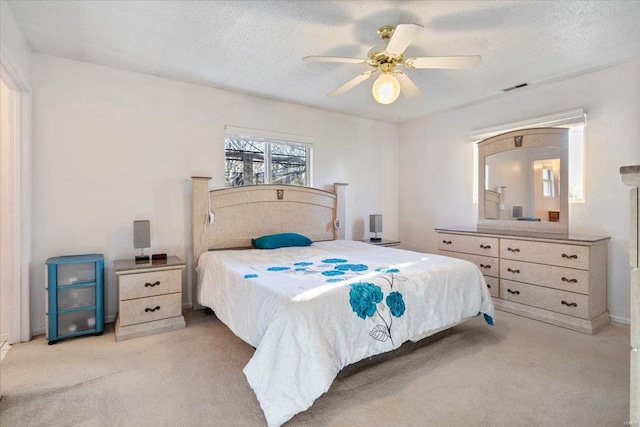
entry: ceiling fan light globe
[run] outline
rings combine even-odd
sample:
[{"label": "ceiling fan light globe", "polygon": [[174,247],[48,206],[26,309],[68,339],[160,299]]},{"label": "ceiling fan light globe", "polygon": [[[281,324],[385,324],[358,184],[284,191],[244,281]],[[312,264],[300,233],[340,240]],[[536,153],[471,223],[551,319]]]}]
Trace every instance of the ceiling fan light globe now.
[{"label": "ceiling fan light globe", "polygon": [[400,93],[400,85],[397,79],[392,74],[384,73],[374,83],[372,89],[372,93],[376,101],[382,104],[389,104],[395,101],[398,97]]}]

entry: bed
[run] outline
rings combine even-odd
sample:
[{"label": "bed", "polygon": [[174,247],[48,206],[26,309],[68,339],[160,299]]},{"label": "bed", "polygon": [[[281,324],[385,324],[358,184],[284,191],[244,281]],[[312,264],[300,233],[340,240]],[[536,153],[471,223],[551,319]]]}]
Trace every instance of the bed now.
[{"label": "bed", "polygon": [[501,194],[495,191],[489,190],[485,190],[484,195],[484,219],[500,219],[499,217],[501,201]]},{"label": "bed", "polygon": [[[335,185],[334,192],[281,186],[261,186],[209,191],[206,178],[194,178],[194,253],[196,257],[198,282],[194,289],[194,300],[200,306],[211,308],[233,333],[257,349],[243,371],[261,406],[269,426],[278,426],[310,407],[317,398],[327,391],[342,368],[371,356],[395,350],[408,340],[416,341],[482,313],[489,324],[493,324],[494,308],[482,274],[474,264],[463,260],[344,240],[344,184]],[[307,246],[284,246],[274,249],[248,249],[253,238],[281,233],[296,233],[314,242]],[[259,220],[245,222],[247,215],[258,216]]]}]

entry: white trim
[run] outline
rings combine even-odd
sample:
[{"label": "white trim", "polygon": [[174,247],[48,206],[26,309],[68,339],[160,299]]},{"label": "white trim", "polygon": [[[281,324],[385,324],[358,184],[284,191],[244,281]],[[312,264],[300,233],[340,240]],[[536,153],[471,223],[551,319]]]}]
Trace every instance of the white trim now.
[{"label": "white trim", "polygon": [[30,311],[30,275],[29,270],[31,258],[31,190],[30,167],[30,129],[31,99],[30,88],[20,73],[12,66],[12,62],[3,48],[0,52],[0,66],[5,81],[10,80],[17,93],[16,123],[15,136],[12,149],[13,153],[13,170],[11,171],[15,194],[14,199],[12,227],[13,242],[12,247],[14,252],[13,259],[8,262],[11,267],[14,279],[12,291],[12,303],[13,307],[9,343],[25,342],[30,340],[32,335]]},{"label": "white trim", "polygon": [[21,185],[20,189],[21,199],[21,228],[20,232],[21,248],[21,272],[20,295],[21,303],[20,312],[20,342],[30,341],[32,336],[31,327],[30,271],[31,259],[31,197],[32,193],[31,178],[31,92],[25,89],[20,90],[20,161]]},{"label": "white trim", "polygon": [[626,325],[630,325],[630,318],[623,317],[619,316],[610,315],[611,321],[615,323]]},{"label": "white trim", "polygon": [[0,78],[8,90],[8,101],[7,110],[3,112],[2,121],[7,138],[0,149],[0,170],[2,174],[0,178],[0,203],[3,207],[0,216],[0,257],[2,261],[0,276],[0,286],[4,292],[8,290],[9,299],[2,302],[3,309],[9,310],[9,325],[5,333],[10,344],[20,343],[20,312],[21,303],[19,287],[15,285],[20,283],[20,257],[21,251],[20,228],[21,217],[20,212],[20,110],[20,93],[5,67],[0,64]]},{"label": "white trim", "polygon": [[586,110],[582,108],[566,111],[538,117],[520,121],[474,130],[470,134],[470,140],[479,141],[499,134],[521,129],[533,127],[557,127],[565,125],[571,125],[573,126],[586,123]]},{"label": "white trim", "polygon": [[225,135],[231,134],[239,136],[265,138],[285,142],[292,142],[298,144],[313,144],[314,140],[314,137],[275,132],[237,127],[226,125],[225,128]]}]

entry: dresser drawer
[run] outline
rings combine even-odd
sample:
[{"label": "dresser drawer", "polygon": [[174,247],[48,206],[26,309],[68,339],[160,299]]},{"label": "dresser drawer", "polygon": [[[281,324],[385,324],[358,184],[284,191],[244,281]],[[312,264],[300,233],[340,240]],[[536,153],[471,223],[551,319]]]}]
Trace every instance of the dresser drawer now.
[{"label": "dresser drawer", "polygon": [[499,279],[495,277],[491,277],[485,276],[485,280],[491,296],[495,298],[499,298],[500,293],[499,290]]},{"label": "dresser drawer", "polygon": [[438,233],[438,249],[444,251],[460,252],[493,257],[498,257],[499,253],[499,239],[495,238],[478,236],[472,236],[452,234],[442,233]]},{"label": "dresser drawer", "polygon": [[506,300],[540,308],[585,319],[589,319],[589,300],[588,296],[560,290],[553,289],[501,279],[500,284],[500,298]]},{"label": "dresser drawer", "polygon": [[562,290],[584,294],[589,294],[589,271],[562,267],[548,266],[541,268],[539,264],[503,259],[501,265],[499,278],[510,280],[538,285]]},{"label": "dresser drawer", "polygon": [[442,255],[460,259],[466,260],[475,264],[485,276],[498,277],[499,273],[499,265],[498,258],[470,254],[457,252],[453,252],[440,250],[438,254]]},{"label": "dresser drawer", "polygon": [[181,305],[181,293],[169,294],[143,298],[120,301],[119,314],[120,326],[124,326],[159,320],[183,315],[182,314]]},{"label": "dresser drawer", "polygon": [[589,270],[589,247],[583,246],[539,242],[508,239],[501,239],[500,252],[501,259],[509,259],[527,261],[542,264],[552,265]]},{"label": "dresser drawer", "polygon": [[123,275],[119,276],[119,296],[120,300],[124,300],[172,293],[181,292],[182,288],[182,272],[178,269],[169,270]]}]

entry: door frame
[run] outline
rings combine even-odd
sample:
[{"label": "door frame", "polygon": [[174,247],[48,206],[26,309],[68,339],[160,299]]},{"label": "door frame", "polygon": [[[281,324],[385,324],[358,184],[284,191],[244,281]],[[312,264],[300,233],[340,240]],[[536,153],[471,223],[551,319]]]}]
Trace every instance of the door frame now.
[{"label": "door frame", "polygon": [[4,255],[2,269],[8,268],[7,280],[10,287],[10,304],[13,308],[10,316],[9,337],[10,344],[28,341],[31,339],[30,302],[31,227],[31,183],[30,168],[31,146],[30,142],[31,92],[25,80],[13,66],[4,52],[0,51],[0,71],[1,77],[9,87],[16,91],[13,136],[9,143],[9,180],[10,189],[7,196],[10,204],[7,214],[3,219],[8,230],[8,235],[0,239],[0,249]]}]

